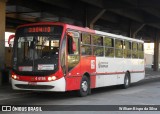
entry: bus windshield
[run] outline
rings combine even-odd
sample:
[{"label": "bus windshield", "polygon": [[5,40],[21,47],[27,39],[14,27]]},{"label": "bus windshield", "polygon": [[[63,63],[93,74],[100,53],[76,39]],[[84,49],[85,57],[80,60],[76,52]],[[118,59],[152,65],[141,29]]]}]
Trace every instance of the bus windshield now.
[{"label": "bus windshield", "polygon": [[51,59],[52,57],[56,58],[58,57],[59,47],[59,39],[51,38],[53,37],[41,36],[29,36],[27,37],[19,37],[18,42],[18,55],[17,55],[19,62],[22,62],[28,60],[47,59]]},{"label": "bus windshield", "polygon": [[[16,34],[14,46],[13,63],[13,69],[17,74],[24,75],[39,75],[37,76],[45,75],[49,75],[58,70],[58,65],[59,47],[62,34],[62,27],[58,26],[54,26],[48,31],[45,29],[37,29],[37,27],[34,31],[32,26],[32,31],[28,27],[27,29],[25,28],[18,29]],[[26,32],[28,28],[30,32],[26,33]],[[42,31],[37,31],[40,30]]]}]

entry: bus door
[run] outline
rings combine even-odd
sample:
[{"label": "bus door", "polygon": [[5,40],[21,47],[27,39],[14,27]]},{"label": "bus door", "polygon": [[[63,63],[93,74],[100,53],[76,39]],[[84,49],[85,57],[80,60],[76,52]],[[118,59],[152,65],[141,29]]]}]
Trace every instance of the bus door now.
[{"label": "bus door", "polygon": [[81,79],[80,74],[80,48],[79,49],[80,43],[80,36],[79,32],[71,31],[67,31],[67,57],[66,55],[67,59],[66,57],[67,63],[67,83],[69,84],[65,84],[68,86],[68,89],[73,89],[71,90],[78,89],[78,86],[81,85],[77,83],[79,83]]}]

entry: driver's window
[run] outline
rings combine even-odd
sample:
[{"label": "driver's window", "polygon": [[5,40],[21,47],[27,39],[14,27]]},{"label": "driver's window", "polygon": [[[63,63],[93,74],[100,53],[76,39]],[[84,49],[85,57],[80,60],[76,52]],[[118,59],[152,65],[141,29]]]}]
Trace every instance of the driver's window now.
[{"label": "driver's window", "polygon": [[[80,36],[78,32],[69,31],[67,32],[68,44],[68,54],[73,54],[78,55],[79,53],[79,38]],[[73,42],[76,49],[74,51],[73,49],[72,45],[73,47]]]},{"label": "driver's window", "polygon": [[[68,44],[67,42],[68,50],[68,71],[69,71],[76,66],[79,62],[79,45],[80,33],[78,32],[72,31],[68,31],[67,34],[67,40]],[[75,49],[73,49],[73,44],[74,42]]]}]

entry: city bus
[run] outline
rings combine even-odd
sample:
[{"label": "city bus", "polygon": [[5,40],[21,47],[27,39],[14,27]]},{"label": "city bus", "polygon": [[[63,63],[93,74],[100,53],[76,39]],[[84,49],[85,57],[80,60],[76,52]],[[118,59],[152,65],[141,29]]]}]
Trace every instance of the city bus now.
[{"label": "city bus", "polygon": [[109,33],[76,26],[58,22],[42,22],[38,23],[27,24],[19,26],[16,30],[15,37],[13,34],[10,39],[14,38],[14,42],[12,62],[12,74],[11,76],[12,88],[16,90],[48,91],[59,92],[71,91],[76,90],[80,96],[85,96],[91,93],[91,89],[96,88],[103,87],[107,86],[120,85],[124,88],[128,88],[130,84],[144,79],[145,74],[144,63],[144,51],[143,46],[144,42],[141,40],[131,38],[120,35],[113,34]]}]

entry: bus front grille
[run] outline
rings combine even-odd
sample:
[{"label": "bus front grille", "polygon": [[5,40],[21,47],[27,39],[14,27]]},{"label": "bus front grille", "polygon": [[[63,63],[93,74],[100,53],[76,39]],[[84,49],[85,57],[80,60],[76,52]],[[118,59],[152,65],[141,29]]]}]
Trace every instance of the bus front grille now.
[{"label": "bus front grille", "polygon": [[19,84],[15,84],[16,87],[23,89],[53,89],[54,87],[55,86],[43,85],[31,85]]}]

